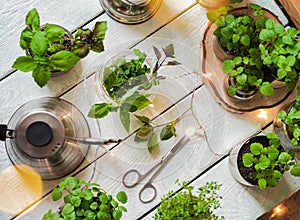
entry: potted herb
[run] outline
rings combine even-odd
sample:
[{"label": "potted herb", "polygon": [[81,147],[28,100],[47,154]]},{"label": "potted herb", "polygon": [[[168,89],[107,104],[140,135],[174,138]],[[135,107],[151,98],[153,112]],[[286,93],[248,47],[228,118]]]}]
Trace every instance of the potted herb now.
[{"label": "potted herb", "polygon": [[122,219],[122,213],[127,211],[125,207],[119,204],[121,203],[124,204],[127,202],[127,197],[126,193],[122,191],[117,194],[115,199],[101,188],[99,186],[97,183],[90,183],[83,180],[78,179],[74,177],[67,177],[60,182],[58,187],[52,191],[52,197],[53,201],[57,201],[61,199],[63,195],[64,190],[67,194],[63,197],[64,203],[57,212],[53,212],[51,209],[43,215],[43,220],[47,220],[74,219]]},{"label": "potted herb", "polygon": [[297,90],[297,96],[294,102],[284,106],[279,112],[273,123],[275,132],[276,132],[280,139],[284,148],[287,150],[292,149],[299,151],[300,149],[300,87],[298,87]]},{"label": "potted herb", "polygon": [[97,22],[93,30],[79,28],[75,34],[74,38],[69,32],[59,25],[49,24],[41,25],[39,15],[36,9],[34,8],[27,13],[25,21],[26,27],[21,33],[20,40],[20,45],[23,50],[26,50],[27,56],[21,56],[17,58],[12,67],[24,72],[28,72],[32,71],[32,76],[37,84],[41,87],[45,86],[50,78],[51,72],[65,71],[73,67],[79,60],[87,55],[91,49],[96,52],[102,52],[104,48],[103,42],[107,28],[106,21]]},{"label": "potted herb", "polygon": [[266,22],[265,28],[261,30],[259,35],[260,43],[259,47],[264,65],[273,66],[276,70],[276,76],[279,80],[283,81],[286,86],[291,90],[295,88],[296,84],[298,83],[298,79],[300,71],[300,31],[295,28],[291,27],[287,29],[282,25],[278,23],[274,23],[274,21],[269,19]]},{"label": "potted herb", "polygon": [[167,220],[180,219],[224,219],[224,216],[218,217],[214,212],[214,210],[220,207],[219,201],[222,197],[217,193],[221,185],[214,182],[208,182],[203,186],[197,189],[197,193],[193,193],[194,187],[188,185],[185,181],[181,184],[178,185],[184,189],[175,194],[172,190],[162,198],[161,203],[156,212],[153,219]]},{"label": "potted herb", "polygon": [[[155,53],[155,61],[153,66],[147,60],[147,55],[138,49],[133,49],[133,54],[129,53],[129,58],[127,57],[128,53],[124,54],[120,54],[109,61],[96,75],[96,83],[98,88],[103,94],[103,87],[105,92],[110,99],[108,102],[97,103],[92,106],[88,114],[89,117],[99,119],[105,117],[112,112],[118,112],[122,124],[127,132],[129,133],[133,118],[141,125],[137,132],[135,139],[136,142],[141,142],[148,141],[147,144],[149,152],[152,153],[157,146],[158,138],[154,131],[155,128],[162,127],[157,125],[153,126],[149,117],[139,114],[139,111],[144,109],[151,104],[148,91],[153,86],[159,86],[159,81],[165,78],[159,75],[159,71],[161,67],[168,66],[180,65],[180,63],[174,60],[174,46],[170,44],[163,48],[162,47],[163,55],[156,47],[152,46]],[[176,135],[176,131],[175,126],[178,120],[173,121],[163,125],[160,136],[161,140],[166,140]]]},{"label": "potted herb", "polygon": [[282,178],[284,171],[290,171],[291,174],[298,177],[300,176],[300,164],[296,163],[294,156],[294,152],[290,151],[286,152],[283,148],[278,137],[275,133],[270,133],[263,135],[253,136],[243,143],[234,147],[230,154],[229,165],[231,171],[233,175],[240,183],[251,186],[257,186],[262,190],[268,187],[273,187],[277,186],[278,182]]}]

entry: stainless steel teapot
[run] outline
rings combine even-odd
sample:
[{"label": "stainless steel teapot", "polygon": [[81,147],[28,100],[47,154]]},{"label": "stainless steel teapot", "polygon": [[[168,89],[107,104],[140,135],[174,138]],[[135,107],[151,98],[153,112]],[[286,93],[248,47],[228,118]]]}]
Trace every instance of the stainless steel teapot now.
[{"label": "stainless steel teapot", "polygon": [[0,124],[0,140],[4,141],[8,156],[14,165],[22,165],[31,167],[40,175],[42,179],[54,179],[62,177],[68,174],[77,168],[83,161],[88,151],[90,145],[85,142],[77,141],[85,137],[90,137],[90,132],[88,124],[82,113],[72,104],[62,99],[47,97],[33,100],[21,106],[11,117],[7,125]]}]

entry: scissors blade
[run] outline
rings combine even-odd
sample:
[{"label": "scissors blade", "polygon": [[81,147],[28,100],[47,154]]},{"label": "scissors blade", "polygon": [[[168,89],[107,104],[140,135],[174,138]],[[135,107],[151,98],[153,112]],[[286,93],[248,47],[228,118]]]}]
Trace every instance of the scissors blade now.
[{"label": "scissors blade", "polygon": [[158,175],[161,171],[166,165],[169,160],[170,159],[174,156],[176,152],[184,146],[190,141],[190,137],[188,137],[185,135],[166,153],[166,154],[161,160],[159,164],[161,164],[161,165],[157,170],[152,176],[149,180],[148,183],[151,183]]}]

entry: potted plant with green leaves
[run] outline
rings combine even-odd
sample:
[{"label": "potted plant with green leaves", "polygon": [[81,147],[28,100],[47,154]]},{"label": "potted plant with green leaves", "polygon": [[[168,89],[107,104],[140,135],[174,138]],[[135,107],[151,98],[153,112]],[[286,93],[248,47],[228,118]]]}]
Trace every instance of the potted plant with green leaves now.
[{"label": "potted plant with green leaves", "polygon": [[298,81],[300,70],[300,30],[295,28],[291,27],[287,29],[281,24],[275,22],[269,19],[266,22],[265,28],[261,30],[259,36],[260,42],[259,49],[262,55],[261,58],[263,61],[264,65],[271,66],[276,69],[276,75],[275,77],[284,82],[285,86],[287,86],[290,90],[294,89]]},{"label": "potted plant with green leaves", "polygon": [[232,174],[236,180],[243,184],[250,186],[257,186],[262,190],[268,187],[276,187],[284,172],[289,171],[293,176],[300,177],[300,164],[298,164],[294,158],[294,151],[285,151],[280,142],[280,140],[275,133],[267,133],[269,134],[253,136],[241,144],[236,146],[231,150],[229,160],[229,166]]},{"label": "potted plant with green leaves", "polygon": [[198,188],[196,193],[193,191],[195,186],[189,186],[187,182],[183,182],[181,185],[179,182],[179,186],[182,187],[182,190],[175,194],[175,192],[171,191],[167,194],[162,197],[161,202],[154,216],[153,215],[154,219],[166,220],[181,219],[224,219],[224,217],[216,215],[214,212],[216,209],[220,208],[220,201],[221,197],[218,193],[219,188],[220,190],[221,185],[216,182],[208,182],[203,186]]},{"label": "potted plant with green leaves", "polygon": [[24,72],[32,72],[32,76],[37,84],[41,87],[45,86],[50,78],[51,73],[65,71],[75,66],[78,61],[88,55],[89,51],[102,52],[104,48],[103,42],[107,28],[106,21],[96,22],[95,26],[92,30],[80,28],[76,32],[74,37],[66,30],[61,26],[53,24],[49,24],[41,25],[39,15],[36,9],[34,8],[27,13],[25,21],[26,27],[21,33],[20,40],[20,45],[22,49],[26,51],[27,56],[21,56],[17,58],[12,67]]},{"label": "potted plant with green leaves", "polygon": [[297,90],[297,94],[296,98],[293,102],[286,105],[281,108],[278,113],[276,118],[275,118],[273,123],[274,129],[276,133],[280,139],[283,146],[286,150],[288,150],[292,149],[296,151],[300,151],[300,87],[298,87]]},{"label": "potted plant with green leaves", "polygon": [[178,121],[178,119],[173,120],[168,123],[161,125],[153,125],[148,115],[142,115],[140,111],[143,110],[151,104],[150,95],[150,89],[154,86],[159,86],[165,78],[164,76],[159,74],[160,69],[169,66],[173,66],[180,65],[180,63],[173,59],[175,54],[173,44],[170,44],[163,48],[162,47],[163,54],[154,45],[153,48],[155,55],[154,62],[149,61],[146,54],[138,49],[134,49],[133,51],[125,51],[110,59],[105,63],[100,71],[96,75],[96,85],[99,93],[104,94],[108,97],[107,102],[95,103],[91,108],[88,114],[89,117],[98,119],[103,118],[113,112],[118,112],[121,123],[127,132],[129,132],[134,120],[139,126],[134,141],[137,142],[147,142],[147,146],[150,153],[153,153],[154,149],[158,146],[158,136],[154,131],[161,127],[163,127],[160,133],[160,140],[166,140],[176,135],[176,131],[175,126]]},{"label": "potted plant with green leaves", "polygon": [[[75,177],[67,177],[60,182],[58,187],[54,188],[52,192],[52,197],[53,201],[58,201],[63,197],[64,202],[57,212],[53,212],[51,209],[43,215],[43,220],[82,219],[121,219],[123,212],[127,212],[126,208],[122,204],[126,203],[128,199],[126,193],[122,191],[118,192],[116,196],[116,199],[106,192],[96,183],[90,183],[79,179]],[[67,194],[63,194],[64,190]]]}]

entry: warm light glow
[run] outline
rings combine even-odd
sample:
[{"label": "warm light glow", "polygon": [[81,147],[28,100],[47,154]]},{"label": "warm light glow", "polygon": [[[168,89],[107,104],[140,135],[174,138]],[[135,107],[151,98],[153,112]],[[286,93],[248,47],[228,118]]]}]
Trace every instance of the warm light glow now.
[{"label": "warm light glow", "polygon": [[276,213],[280,213],[282,211],[280,207],[276,207],[275,210]]},{"label": "warm light glow", "polygon": [[1,188],[0,193],[0,199],[1,203],[0,207],[0,211],[12,214],[17,214],[26,208],[31,204],[37,201],[41,198],[42,194],[42,181],[40,176],[32,169],[26,166],[22,165],[18,165],[16,166],[10,166],[4,170],[0,171],[0,184]]},{"label": "warm light glow", "polygon": [[276,206],[273,210],[273,215],[272,213],[271,218],[275,216],[282,216],[285,212],[286,208],[282,205],[280,205]]},{"label": "warm light glow", "polygon": [[260,109],[258,114],[258,118],[261,119],[267,119],[268,115],[267,116],[267,111],[263,109]]}]

